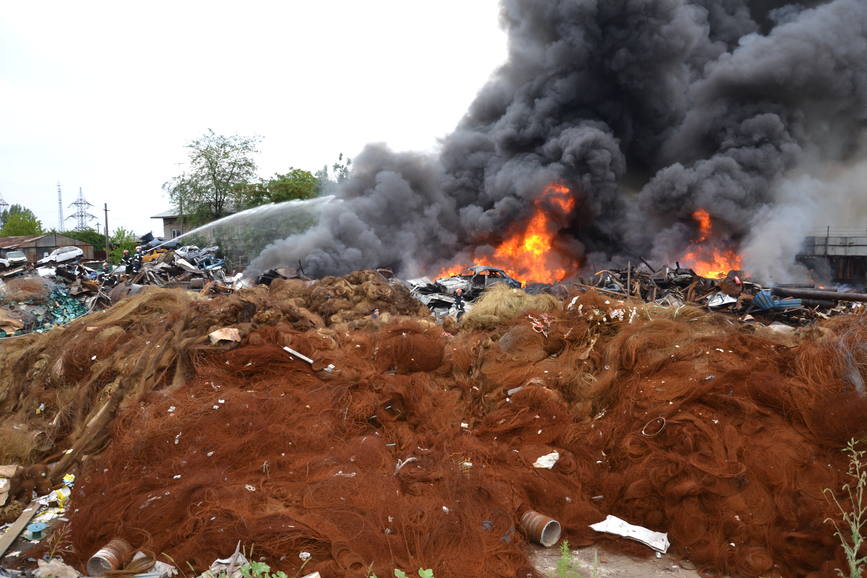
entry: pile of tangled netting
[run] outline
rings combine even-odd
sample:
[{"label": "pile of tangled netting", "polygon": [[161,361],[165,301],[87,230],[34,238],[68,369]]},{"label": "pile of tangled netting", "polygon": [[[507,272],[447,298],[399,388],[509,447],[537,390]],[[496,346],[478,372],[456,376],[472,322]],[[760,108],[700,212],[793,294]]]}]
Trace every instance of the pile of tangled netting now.
[{"label": "pile of tangled netting", "polygon": [[[646,547],[587,528],[610,514],[670,535],[672,553],[690,560],[707,575],[830,576],[843,555],[827,518],[837,515],[822,493],[847,481],[843,445],[867,432],[867,403],[861,390],[867,369],[867,326],[862,315],[844,316],[800,332],[793,347],[781,344],[754,326],[692,308],[664,308],[606,298],[593,293],[573,294],[541,310],[487,304],[482,322],[441,327],[426,317],[404,288],[368,272],[318,282],[278,281],[271,286],[207,300],[180,292],[153,289],[47,335],[23,338],[0,350],[0,361],[17,377],[0,376],[0,427],[18,440],[5,457],[34,462],[58,461],[57,474],[83,459],[70,522],[78,564],[113,536],[200,569],[233,551],[239,540],[289,576],[300,569],[299,551],[313,554],[304,570],[332,576],[390,575],[391,568],[433,568],[436,576],[535,576],[517,520],[528,508],[559,519],[572,546],[598,544],[639,555],[652,553]],[[242,342],[211,344],[207,334],[226,325],[237,328]],[[559,457],[552,469],[534,467],[535,460],[556,450]],[[524,299],[498,291],[492,299]],[[288,347],[311,359],[310,363],[282,348]]]}]

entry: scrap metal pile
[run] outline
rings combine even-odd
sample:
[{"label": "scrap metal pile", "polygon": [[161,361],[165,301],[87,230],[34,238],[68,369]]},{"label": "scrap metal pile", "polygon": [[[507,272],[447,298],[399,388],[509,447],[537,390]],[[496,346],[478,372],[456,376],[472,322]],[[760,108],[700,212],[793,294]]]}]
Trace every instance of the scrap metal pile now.
[{"label": "scrap metal pile", "polygon": [[[714,279],[701,276],[691,269],[682,268],[678,265],[654,270],[648,265],[633,268],[631,264],[622,269],[598,271],[587,279],[578,279],[553,285],[537,284],[526,288],[529,293],[550,293],[561,297],[569,291],[593,289],[604,294],[621,298],[639,298],[645,302],[674,307],[689,305],[704,307],[710,310],[736,314],[744,321],[778,322],[794,326],[804,326],[814,321],[860,309],[867,303],[867,293],[817,287],[813,284],[780,284],[767,289],[741,271],[731,271],[724,278]],[[514,288],[523,286],[501,269],[483,266],[473,266],[454,276],[441,278],[434,281],[426,277],[407,281],[407,285],[417,299],[430,308],[435,317],[440,319],[448,315],[456,316],[455,301],[456,291],[460,288],[467,312],[472,309],[474,301],[492,286],[503,285]]]},{"label": "scrap metal pile", "polygon": [[0,282],[0,338],[32,332],[42,333],[55,326],[65,324],[87,312],[86,306],[76,299],[64,287],[39,278],[19,277]]},{"label": "scrap metal pile", "polygon": [[672,554],[691,560],[701,571],[749,576],[831,576],[844,555],[826,519],[839,515],[822,493],[829,487],[845,505],[846,457],[840,450],[850,438],[866,435],[867,326],[862,308],[795,330],[783,344],[774,333],[689,304],[670,306],[567,286],[566,295],[532,294],[500,284],[479,296],[458,325],[450,316],[439,325],[403,284],[371,271],[315,281],[274,278],[271,284],[215,296],[155,287],[48,333],[6,341],[0,348],[0,463],[47,465],[54,485],[66,474],[78,474],[69,506],[71,547],[63,559],[83,573],[86,560],[114,537],[201,571],[234,550],[239,540],[288,576],[316,570],[327,577],[390,575],[393,569],[432,568],[436,576],[539,576],[529,562],[521,520],[534,511],[558,520],[569,543],[651,554],[647,546],[594,530],[611,516],[665,535]]},{"label": "scrap metal pile", "polygon": [[4,271],[4,280],[0,280],[0,338],[32,332],[41,332],[90,312],[107,308],[126,296],[138,293],[145,286],[151,285],[164,287],[192,289],[206,294],[229,293],[236,278],[226,278],[223,260],[218,257],[219,247],[200,248],[193,246],[185,246],[172,251],[163,249],[131,255],[120,265],[114,267],[102,262],[84,263],[77,261],[37,267],[23,265]]},{"label": "scrap metal pile", "polygon": [[764,320],[781,322],[793,325],[805,325],[817,319],[826,319],[832,315],[843,314],[862,307],[867,300],[867,294],[863,293],[833,289],[818,288],[813,284],[779,284],[767,289],[741,271],[732,271],[719,280],[699,276],[691,269],[665,267],[659,270],[652,270],[649,266],[635,267],[629,266],[621,270],[606,270],[598,272],[588,280],[578,286],[591,287],[606,294],[622,297],[633,296],[662,305],[675,306],[690,304],[706,307],[712,310],[737,314],[747,321],[760,317]]},{"label": "scrap metal pile", "polygon": [[148,254],[149,259],[143,258],[140,266],[134,266],[130,280],[134,284],[139,284],[169,287],[187,287],[201,289],[205,283],[215,283],[225,285],[232,282],[226,276],[224,267],[225,261],[218,257],[219,246],[214,246],[201,249],[195,246],[185,246],[172,250],[157,250]]}]

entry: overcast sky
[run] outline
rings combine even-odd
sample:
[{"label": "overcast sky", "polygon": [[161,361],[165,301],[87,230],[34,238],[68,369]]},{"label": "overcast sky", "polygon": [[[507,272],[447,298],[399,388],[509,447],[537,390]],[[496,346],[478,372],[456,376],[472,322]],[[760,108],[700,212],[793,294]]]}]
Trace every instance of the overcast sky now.
[{"label": "overcast sky", "polygon": [[109,204],[109,227],[125,226],[139,234],[162,229],[150,216],[170,207],[161,185],[182,170],[186,144],[210,128],[225,134],[262,135],[259,175],[266,176],[293,166],[313,171],[344,153],[354,155],[368,142],[385,142],[396,149],[431,150],[456,124],[477,92],[506,55],[506,38],[499,26],[497,0],[442,0],[422,3],[403,0],[317,0],[313,2],[247,1],[113,2],[22,2],[5,4],[0,24],[0,195],[8,203],[19,203],[34,209],[46,229],[58,226],[57,183],[62,185],[65,217],[81,186],[101,222],[103,202]]}]

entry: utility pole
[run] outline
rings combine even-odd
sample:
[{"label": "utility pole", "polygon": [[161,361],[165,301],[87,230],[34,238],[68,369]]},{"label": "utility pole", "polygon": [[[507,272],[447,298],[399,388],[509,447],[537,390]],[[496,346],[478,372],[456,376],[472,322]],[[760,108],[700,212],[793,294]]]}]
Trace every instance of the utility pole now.
[{"label": "utility pole", "polygon": [[108,258],[108,254],[111,250],[110,243],[109,231],[108,222],[108,212],[107,201],[104,206],[105,218],[105,241],[106,259]]},{"label": "utility pole", "polygon": [[62,232],[63,231],[64,223],[63,209],[62,198],[61,185],[58,181],[57,187],[58,199],[58,209],[59,221],[58,230]]}]

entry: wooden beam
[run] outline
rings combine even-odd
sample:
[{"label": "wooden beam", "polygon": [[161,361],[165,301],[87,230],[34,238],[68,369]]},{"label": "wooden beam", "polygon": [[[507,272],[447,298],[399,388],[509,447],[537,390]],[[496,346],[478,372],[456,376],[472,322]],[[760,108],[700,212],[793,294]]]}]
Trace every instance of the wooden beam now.
[{"label": "wooden beam", "polygon": [[41,505],[32,501],[29,506],[23,511],[19,517],[6,531],[0,539],[0,559],[4,556],[6,552],[35,515]]}]

